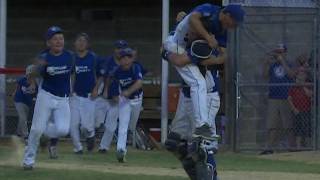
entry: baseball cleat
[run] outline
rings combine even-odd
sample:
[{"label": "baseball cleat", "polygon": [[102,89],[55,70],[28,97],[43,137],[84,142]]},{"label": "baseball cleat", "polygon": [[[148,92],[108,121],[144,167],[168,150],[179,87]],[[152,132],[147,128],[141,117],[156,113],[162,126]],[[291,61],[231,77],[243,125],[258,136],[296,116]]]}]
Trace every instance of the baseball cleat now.
[{"label": "baseball cleat", "polygon": [[122,163],[126,162],[125,153],[126,155],[125,151],[121,150],[119,150],[119,152],[118,150],[116,154],[118,162]]},{"label": "baseball cleat", "polygon": [[219,136],[218,135],[214,135],[212,132],[211,127],[207,124],[205,124],[195,129],[195,131],[192,136],[192,138],[202,138],[208,140],[218,140],[219,138]]},{"label": "baseball cleat", "polygon": [[83,150],[80,150],[73,152],[78,155],[82,155],[83,154]]},{"label": "baseball cleat", "polygon": [[23,164],[23,170],[30,171],[28,170],[33,170],[33,165],[31,165]]},{"label": "baseball cleat", "polygon": [[107,153],[107,149],[99,149],[98,152],[102,154],[106,154]]}]

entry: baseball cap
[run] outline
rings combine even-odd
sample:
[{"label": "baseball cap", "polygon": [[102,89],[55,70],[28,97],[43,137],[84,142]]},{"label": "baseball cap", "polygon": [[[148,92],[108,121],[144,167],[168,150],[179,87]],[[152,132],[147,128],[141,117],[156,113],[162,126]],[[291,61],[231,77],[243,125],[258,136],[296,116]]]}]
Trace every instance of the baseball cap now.
[{"label": "baseball cap", "polygon": [[50,27],[49,27],[47,31],[45,36],[46,40],[48,40],[52,38],[55,34],[59,33],[63,33],[63,31],[60,27],[56,26],[52,26]]},{"label": "baseball cap", "polygon": [[121,58],[127,56],[133,56],[134,52],[135,51],[131,48],[127,47],[127,48],[122,49],[119,54],[120,54],[120,56]]},{"label": "baseball cap", "polygon": [[226,6],[223,11],[226,13],[229,13],[231,16],[238,24],[243,22],[244,18],[245,12],[242,8],[243,7],[239,4],[230,4]]},{"label": "baseball cap", "polygon": [[115,47],[121,49],[128,48],[128,42],[124,40],[117,40],[114,44]]}]

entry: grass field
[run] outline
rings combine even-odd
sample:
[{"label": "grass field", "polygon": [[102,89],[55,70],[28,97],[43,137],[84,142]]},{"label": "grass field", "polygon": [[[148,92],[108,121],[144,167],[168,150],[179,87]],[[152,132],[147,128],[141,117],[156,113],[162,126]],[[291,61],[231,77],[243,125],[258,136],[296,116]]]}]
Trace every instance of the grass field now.
[{"label": "grass field", "polygon": [[[59,159],[55,160],[48,159],[48,154],[46,150],[41,150],[37,160],[35,169],[32,171],[23,171],[21,165],[22,155],[23,149],[21,145],[10,143],[0,143],[0,180],[86,180],[90,179],[98,180],[102,179],[123,180],[183,180],[188,179],[177,160],[171,154],[164,151],[141,151],[129,149],[127,159],[127,163],[121,164],[116,161],[114,150],[104,154],[93,153],[91,154],[76,155],[72,153],[72,147],[68,144],[60,144],[59,149]],[[259,156],[253,153],[249,154],[222,153],[218,154],[217,159],[220,179],[225,180],[251,180],[298,180],[305,179],[312,180],[320,179],[320,153],[316,152],[302,153],[278,154],[277,155]]]}]

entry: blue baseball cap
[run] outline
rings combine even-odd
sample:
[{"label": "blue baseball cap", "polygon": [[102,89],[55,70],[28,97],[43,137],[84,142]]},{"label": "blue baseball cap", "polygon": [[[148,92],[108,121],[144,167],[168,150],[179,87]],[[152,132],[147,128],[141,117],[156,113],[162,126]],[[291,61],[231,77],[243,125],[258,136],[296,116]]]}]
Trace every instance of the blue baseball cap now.
[{"label": "blue baseball cap", "polygon": [[131,48],[127,47],[128,48],[121,49],[120,53],[119,51],[120,58],[127,56],[133,56],[134,52],[135,51]]},{"label": "blue baseball cap", "polygon": [[50,27],[49,27],[47,31],[45,36],[46,40],[47,40],[51,39],[54,35],[59,33],[63,33],[63,31],[60,27],[56,26],[52,26]]},{"label": "blue baseball cap", "polygon": [[114,44],[115,47],[119,49],[129,48],[128,47],[128,42],[124,40],[117,40]]},{"label": "blue baseball cap", "polygon": [[241,5],[239,4],[230,4],[226,6],[223,11],[226,13],[229,13],[230,15],[237,23],[238,24],[242,23],[244,19],[245,11],[243,10]]}]

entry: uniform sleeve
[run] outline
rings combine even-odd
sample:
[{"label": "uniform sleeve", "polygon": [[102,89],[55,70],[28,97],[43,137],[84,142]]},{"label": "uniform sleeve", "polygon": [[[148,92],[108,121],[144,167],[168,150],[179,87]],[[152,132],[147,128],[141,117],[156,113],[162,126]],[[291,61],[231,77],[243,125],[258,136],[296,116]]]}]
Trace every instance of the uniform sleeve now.
[{"label": "uniform sleeve", "polygon": [[18,77],[16,81],[19,86],[22,86],[24,82],[24,78],[23,77],[19,77],[19,79]]},{"label": "uniform sleeve", "polygon": [[134,64],[133,71],[133,80],[142,80],[143,78],[142,72],[140,67],[138,66],[140,65]]},{"label": "uniform sleeve", "polygon": [[136,61],[135,60],[135,64],[136,64],[140,67],[142,75],[143,77],[147,72],[148,74],[148,70],[144,68],[142,64],[140,62]]},{"label": "uniform sleeve", "polygon": [[193,12],[197,12],[201,14],[203,17],[207,17],[211,16],[213,8],[213,6],[211,4],[207,3],[205,4],[203,4],[196,7],[193,11]]}]

